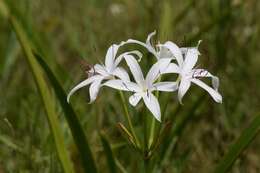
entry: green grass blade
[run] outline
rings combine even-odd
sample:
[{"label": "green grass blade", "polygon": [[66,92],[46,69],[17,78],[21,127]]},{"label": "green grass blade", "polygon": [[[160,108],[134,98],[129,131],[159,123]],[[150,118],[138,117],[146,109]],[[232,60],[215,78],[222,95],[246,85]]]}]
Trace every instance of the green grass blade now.
[{"label": "green grass blade", "polygon": [[225,155],[217,166],[214,172],[217,173],[223,173],[228,172],[231,167],[235,161],[239,156],[253,140],[259,132],[260,130],[260,114],[258,114],[253,120],[249,126],[249,127],[245,129],[237,140],[233,145],[231,145],[226,155]]},{"label": "green grass blade", "polygon": [[69,103],[67,103],[66,97],[67,97],[65,92],[61,85],[49,67],[39,55],[36,55],[36,58],[41,66],[45,72],[50,82],[54,89],[56,96],[57,96],[60,103],[64,112],[65,116],[70,128],[75,142],[78,148],[80,156],[81,156],[82,164],[86,172],[96,173],[97,171],[93,157],[86,137],[84,131],[76,114],[72,107]]},{"label": "green grass blade", "polygon": [[25,56],[32,72],[40,94],[46,111],[48,120],[54,140],[57,151],[58,156],[61,162],[62,167],[65,173],[73,173],[74,171],[72,163],[70,160],[69,155],[66,149],[65,145],[60,126],[59,125],[54,105],[54,99],[50,93],[50,92],[46,83],[44,80],[43,74],[40,67],[35,58],[32,52],[31,46],[25,33],[18,21],[16,20],[15,16],[9,15],[10,22],[22,47],[24,52],[26,56]]},{"label": "green grass blade", "polygon": [[111,147],[108,140],[107,139],[103,133],[101,131],[100,135],[101,141],[104,151],[104,152],[106,156],[108,166],[111,173],[117,173],[116,164],[116,163]]}]

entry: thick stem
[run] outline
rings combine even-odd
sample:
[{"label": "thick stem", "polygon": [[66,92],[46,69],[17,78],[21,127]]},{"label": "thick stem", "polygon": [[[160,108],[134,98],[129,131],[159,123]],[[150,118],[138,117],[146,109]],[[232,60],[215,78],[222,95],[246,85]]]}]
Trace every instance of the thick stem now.
[{"label": "thick stem", "polygon": [[136,145],[139,149],[140,146],[140,143],[135,133],[134,128],[132,122],[130,118],[129,112],[128,110],[126,101],[124,96],[122,92],[123,91],[119,91],[120,95],[124,110],[125,114],[124,114],[127,121],[128,125],[130,129],[130,131],[134,138],[134,141]]}]

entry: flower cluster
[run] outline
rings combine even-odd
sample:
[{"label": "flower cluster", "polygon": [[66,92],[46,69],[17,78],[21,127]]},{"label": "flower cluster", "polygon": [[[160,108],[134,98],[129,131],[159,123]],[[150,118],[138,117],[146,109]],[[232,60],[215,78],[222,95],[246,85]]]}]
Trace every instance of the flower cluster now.
[{"label": "flower cluster", "polygon": [[[156,91],[172,92],[177,90],[179,102],[182,103],[182,99],[185,94],[193,83],[207,91],[216,102],[221,103],[222,101],[222,96],[218,93],[219,79],[204,69],[196,69],[195,65],[200,54],[198,48],[200,41],[196,47],[178,47],[175,43],[168,41],[163,44],[152,45],[151,38],[156,34],[154,33],[149,34],[145,43],[137,40],[130,39],[119,44],[112,44],[107,51],[105,59],[105,64],[96,64],[89,71],[89,78],[88,78],[77,85],[72,89],[68,95],[67,99],[68,103],[72,94],[79,89],[85,86],[89,85],[90,102],[93,102],[96,98],[101,87],[105,86],[124,91],[132,92],[133,93],[129,98],[129,102],[132,106],[136,106],[142,99],[146,106],[157,120],[161,122],[161,115],[160,106],[158,100],[153,93]],[[137,44],[142,46],[148,50],[158,60],[152,66],[145,77],[144,76],[139,63],[142,57],[142,53],[137,50],[123,53],[117,56],[118,49],[125,44]],[[174,81],[162,81],[158,80],[162,74],[178,74],[178,78]],[[134,81],[131,81],[128,72],[123,68],[118,65],[124,60],[131,71]],[[212,78],[212,88],[199,79],[205,77]]]}]

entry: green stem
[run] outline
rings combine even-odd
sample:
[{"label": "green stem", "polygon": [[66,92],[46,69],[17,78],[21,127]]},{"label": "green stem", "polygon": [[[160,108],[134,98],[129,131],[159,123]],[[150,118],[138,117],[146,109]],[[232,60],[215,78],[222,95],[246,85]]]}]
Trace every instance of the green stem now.
[{"label": "green stem", "polygon": [[127,121],[128,125],[130,129],[130,131],[134,138],[134,141],[136,145],[139,149],[140,146],[140,143],[135,133],[133,125],[131,120],[130,117],[126,102],[125,98],[122,92],[123,91],[119,91],[121,99],[124,109],[125,114],[124,114]]}]

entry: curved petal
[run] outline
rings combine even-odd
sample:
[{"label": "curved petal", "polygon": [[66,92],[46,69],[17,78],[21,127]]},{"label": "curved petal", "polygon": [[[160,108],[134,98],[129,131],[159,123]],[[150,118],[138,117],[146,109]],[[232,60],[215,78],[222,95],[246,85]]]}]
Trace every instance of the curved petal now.
[{"label": "curved petal", "polygon": [[137,93],[133,94],[133,95],[129,97],[129,102],[132,106],[136,106],[138,104],[142,97],[139,93]]},{"label": "curved petal", "polygon": [[195,65],[198,59],[198,57],[200,54],[197,48],[190,48],[192,49],[188,49],[187,54],[186,54],[183,66],[183,71],[186,72],[191,70]]},{"label": "curved petal", "polygon": [[178,98],[180,103],[182,104],[182,99],[184,95],[185,95],[189,88],[191,84],[191,81],[188,79],[182,78],[179,86],[178,93]]},{"label": "curved petal", "polygon": [[143,55],[140,51],[135,50],[133,51],[126,52],[118,56],[115,61],[114,66],[117,67],[124,57],[125,55],[132,54],[137,56],[138,57],[138,61],[141,61],[141,59]]},{"label": "curved petal", "polygon": [[139,65],[135,58],[131,55],[126,55],[124,56],[128,66],[129,66],[130,70],[131,71],[136,82],[140,85],[142,85],[144,80],[143,74]]},{"label": "curved petal", "polygon": [[176,82],[159,82],[153,85],[153,90],[151,91],[155,90],[169,92],[176,91],[178,88],[178,83]]},{"label": "curved petal", "polygon": [[69,102],[71,96],[78,90],[83,87],[88,85],[94,81],[97,80],[103,76],[100,75],[95,75],[81,82],[72,89],[69,93],[67,97],[67,102]]},{"label": "curved petal", "polygon": [[221,103],[222,103],[222,97],[218,92],[207,85],[203,82],[197,79],[191,79],[191,81],[201,87],[207,91],[216,102]]},{"label": "curved petal", "polygon": [[151,33],[150,33],[147,38],[146,41],[146,45],[150,46],[148,47],[153,47],[151,42],[151,38],[156,34],[156,31],[155,31]]},{"label": "curved petal", "polygon": [[170,63],[165,70],[162,71],[162,74],[173,73],[180,73],[180,69],[179,66],[178,66],[174,63]]},{"label": "curved petal", "polygon": [[159,46],[162,46],[168,48],[176,59],[178,63],[179,66],[182,66],[183,64],[183,57],[180,49],[175,43],[168,41],[167,42]]},{"label": "curved petal", "polygon": [[175,59],[175,58],[169,49],[163,46],[159,46],[160,52],[159,50],[159,55],[160,59],[165,58],[170,58]]},{"label": "curved petal", "polygon": [[148,87],[151,87],[154,81],[158,79],[159,76],[163,73],[166,68],[167,70],[167,68],[170,63],[171,59],[169,58],[162,58],[164,59],[160,59],[151,67],[146,76],[146,81],[148,85]]},{"label": "curved petal", "polygon": [[113,75],[119,78],[120,79],[122,79],[124,81],[130,81],[130,79],[128,73],[125,71],[126,70],[121,67],[117,67],[113,72]]},{"label": "curved petal", "polygon": [[120,45],[113,44],[112,47],[111,45],[107,51],[105,59],[105,65],[108,71],[111,72],[113,70],[114,66],[114,60],[118,50],[119,46]]},{"label": "curved petal", "polygon": [[91,102],[95,101],[100,89],[102,80],[103,80],[103,76],[102,78],[100,78],[92,82],[92,84],[90,86],[89,90],[90,98],[90,102],[88,103],[93,103]]},{"label": "curved petal", "polygon": [[109,80],[103,84],[103,85],[116,89],[126,91],[135,92],[139,92],[140,90],[139,86],[135,83],[129,81],[125,81],[116,79],[117,80]]},{"label": "curved petal", "polygon": [[147,94],[143,95],[143,99],[146,106],[157,120],[160,122],[161,122],[161,117],[160,106],[158,100],[153,94],[148,92]]},{"label": "curved petal", "polygon": [[212,85],[215,90],[218,90],[219,84],[219,79],[218,77],[211,74],[211,73],[204,69],[195,69],[193,70],[192,71],[192,78],[203,77],[211,77],[212,79]]}]

